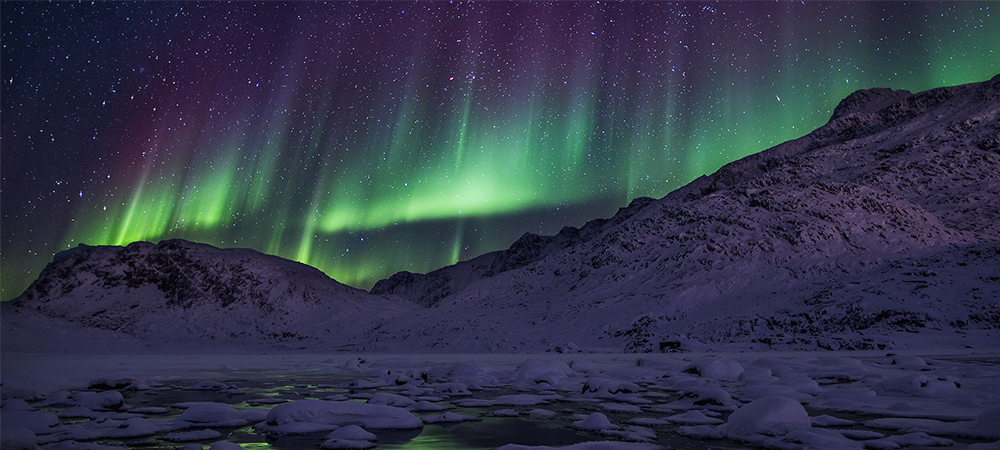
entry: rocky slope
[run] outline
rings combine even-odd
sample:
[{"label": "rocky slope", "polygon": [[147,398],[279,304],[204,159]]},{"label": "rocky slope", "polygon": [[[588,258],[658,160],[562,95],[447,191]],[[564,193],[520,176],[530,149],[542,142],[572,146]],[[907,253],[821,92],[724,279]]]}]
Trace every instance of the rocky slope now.
[{"label": "rocky slope", "polygon": [[216,249],[180,241],[134,244],[126,248],[88,247],[61,253],[22,297],[4,308],[4,329],[29,312],[161,341],[169,338],[218,339],[337,349],[388,351],[513,351],[588,348],[640,351],[695,348],[723,343],[770,348],[883,348],[912,346],[926,338],[953,345],[970,333],[996,333],[1000,322],[1000,78],[919,93],[881,89],[860,90],[841,102],[826,125],[803,137],[737,161],[658,200],[639,198],[611,218],[595,220],[578,229],[569,226],[554,236],[525,235],[508,248],[426,274],[398,273],[365,293],[336,283],[311,268],[249,251]]},{"label": "rocky slope", "polygon": [[12,327],[20,314],[38,314],[84,326],[113,331],[158,343],[230,341],[249,344],[262,343],[294,347],[310,346],[335,336],[343,349],[355,344],[354,327],[375,327],[381,320],[417,307],[404,302],[391,301],[336,282],[313,267],[246,249],[222,249],[175,239],[158,243],[138,242],[125,247],[84,245],[59,253],[30,287],[4,310],[4,328]]},{"label": "rocky slope", "polygon": [[842,101],[827,124],[806,136],[730,164],[658,200],[639,199],[610,219],[591,222],[579,230],[568,228],[552,237],[525,235],[509,249],[423,275],[401,273],[376,285],[372,292],[399,296],[431,307],[425,315],[457,315],[461,324],[445,332],[422,325],[424,318],[409,327],[440,345],[490,349],[553,347],[571,341],[582,345],[649,350],[687,340],[755,342],[773,346],[871,348],[900,345],[891,336],[905,332],[998,327],[1000,290],[995,273],[1000,222],[1000,76],[986,82],[915,93],[885,89],[860,90]]}]

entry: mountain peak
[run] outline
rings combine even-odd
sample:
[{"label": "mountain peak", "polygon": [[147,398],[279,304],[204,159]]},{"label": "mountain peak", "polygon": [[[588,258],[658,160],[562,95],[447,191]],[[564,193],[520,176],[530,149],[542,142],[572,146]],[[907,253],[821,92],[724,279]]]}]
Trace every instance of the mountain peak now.
[{"label": "mountain peak", "polygon": [[[638,198],[609,218],[596,219],[550,236],[525,233],[509,247],[424,274],[401,272],[377,283],[369,293],[344,286],[303,265],[246,250],[225,250],[178,240],[113,247],[81,247],[60,253],[13,307],[82,324],[154,338],[170,337],[179,330],[195,338],[237,338],[271,343],[292,341],[356,350],[535,351],[559,347],[652,351],[691,342],[796,349],[871,349],[897,346],[915,334],[956,343],[970,330],[1000,330],[1000,286],[995,279],[1000,257],[1000,75],[988,81],[915,93],[881,88],[857,91],[839,104],[830,122],[807,135],[734,162],[659,199]],[[17,314],[2,314],[5,332]]]},{"label": "mountain peak", "polygon": [[891,105],[901,102],[913,94],[907,90],[895,90],[888,88],[870,88],[856,91],[849,95],[840,102],[834,110],[831,119],[832,120],[855,113],[875,113]]}]

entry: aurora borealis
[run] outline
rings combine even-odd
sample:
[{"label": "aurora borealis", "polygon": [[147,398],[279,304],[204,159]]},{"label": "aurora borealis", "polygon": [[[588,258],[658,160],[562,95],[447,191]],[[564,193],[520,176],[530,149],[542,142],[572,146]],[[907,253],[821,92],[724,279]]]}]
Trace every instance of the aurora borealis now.
[{"label": "aurora borealis", "polygon": [[1000,72],[1000,25],[989,2],[654,2],[600,3],[450,2],[80,3],[2,2],[1,130],[2,300],[18,296],[56,252],[81,243],[118,245],[178,237],[224,247],[247,247],[314,265],[339,281],[364,288],[400,270],[423,272],[507,246],[525,232],[553,234],[563,227],[610,215],[637,196],[659,197],[728,162],[800,136],[823,124],[841,98],[860,88],[889,87],[914,91],[984,80]]}]

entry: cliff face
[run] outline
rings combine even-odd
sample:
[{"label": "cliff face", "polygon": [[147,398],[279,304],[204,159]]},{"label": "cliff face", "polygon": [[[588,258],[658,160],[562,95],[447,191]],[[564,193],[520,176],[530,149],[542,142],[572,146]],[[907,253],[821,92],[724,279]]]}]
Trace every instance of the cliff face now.
[{"label": "cliff face", "polygon": [[643,351],[726,342],[781,348],[877,348],[906,346],[915,330],[923,336],[956,336],[975,330],[1000,328],[1000,161],[1000,76],[985,82],[915,93],[878,89],[859,91],[842,101],[827,124],[805,136],[732,163],[660,199],[638,198],[611,218],[594,220],[579,228],[566,227],[555,236],[524,235],[509,248],[425,274],[402,272],[376,284],[370,294],[340,284],[307,266],[246,250],[225,250],[179,241],[134,244],[127,247],[83,247],[59,254],[24,295],[4,308],[5,327],[23,311],[156,340],[177,338],[214,339],[366,350],[516,351],[582,347]]}]

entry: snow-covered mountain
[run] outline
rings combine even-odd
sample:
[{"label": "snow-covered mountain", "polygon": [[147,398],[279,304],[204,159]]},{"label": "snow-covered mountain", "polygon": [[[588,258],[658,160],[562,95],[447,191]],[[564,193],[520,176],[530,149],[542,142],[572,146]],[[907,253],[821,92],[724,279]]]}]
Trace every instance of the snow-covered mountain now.
[{"label": "snow-covered mountain", "polygon": [[343,349],[358,344],[353,338],[355,327],[375,327],[381,318],[419,308],[404,302],[388,300],[339,283],[310,266],[245,249],[225,249],[174,239],[154,244],[140,241],[127,246],[82,246],[59,253],[31,286],[4,311],[4,328],[15,327],[23,314],[39,314],[85,326],[118,332],[156,343],[229,341],[252,344],[265,343],[294,347],[310,347],[325,338],[335,336]]},{"label": "snow-covered mountain", "polygon": [[[377,283],[370,294],[347,288],[303,266],[244,251],[212,249],[176,241],[116,248],[87,248],[59,256],[3,316],[5,329],[12,311],[32,310],[86,324],[141,334],[169,317],[170,323],[185,323],[193,337],[244,334],[249,341],[265,341],[291,333],[305,342],[339,348],[342,342],[363,350],[519,351],[584,348],[648,351],[730,343],[775,348],[901,348],[929,340],[945,346],[960,343],[970,334],[996,333],[1000,322],[1000,78],[917,93],[879,89],[860,90],[842,101],[827,124],[803,137],[737,161],[658,200],[640,197],[609,219],[594,220],[579,228],[566,227],[555,236],[524,235],[507,250],[494,252],[426,274],[400,273]],[[163,246],[190,249],[179,253],[198,256],[160,264],[147,257]]]}]

